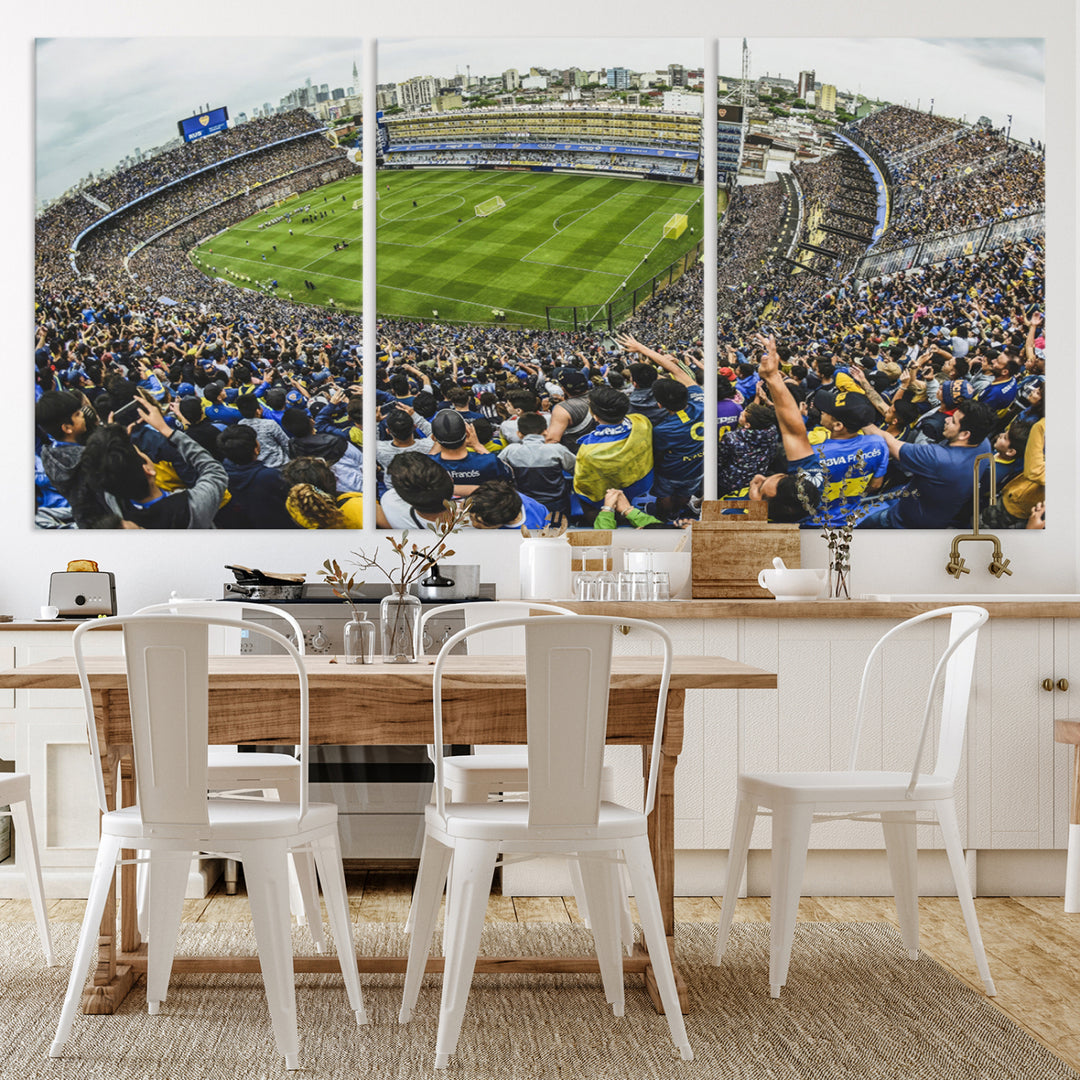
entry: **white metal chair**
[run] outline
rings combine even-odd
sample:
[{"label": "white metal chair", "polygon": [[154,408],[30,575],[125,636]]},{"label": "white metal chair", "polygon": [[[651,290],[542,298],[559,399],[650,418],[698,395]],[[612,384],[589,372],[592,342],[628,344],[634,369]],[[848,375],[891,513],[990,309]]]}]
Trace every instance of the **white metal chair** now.
[{"label": "white metal chair", "polygon": [[[978,971],[989,996],[996,994],[979,931],[954,805],[954,781],[960,765],[978,634],[989,614],[976,606],[951,606],[921,614],[894,627],[879,640],[868,656],[860,687],[848,768],[842,771],[745,774],[738,777],[738,793],[714,964],[721,963],[735,909],[738,885],[745,866],[756,814],[772,811],[772,849],[769,980],[772,997],[778,997],[787,977],[811,825],[816,820],[881,821],[903,941],[913,960],[919,952],[916,824],[939,824]],[[884,644],[912,627],[943,616],[950,619],[949,642],[933,670],[911,771],[899,772],[860,770],[856,768],[867,697]],[[933,769],[925,772],[922,765],[942,685],[937,755]]]},{"label": "white metal chair", "polygon": [[14,827],[18,861],[25,867],[26,884],[39,936],[48,966],[55,966],[58,962],[54,955],[44,896],[44,891],[30,796],[30,775],[25,773],[0,773],[0,806],[8,806],[9,810],[0,810],[0,816],[10,816]]},{"label": "white metal chair", "polygon": [[[236,620],[209,616],[154,614],[102,619],[82,624],[73,633],[73,647],[87,714],[88,737],[97,772],[97,793],[102,814],[100,844],[73,969],[50,1057],[62,1055],[97,941],[98,929],[121,847],[151,851],[154,861],[150,885],[147,996],[149,1013],[156,1014],[166,994],[183,904],[183,887],[192,855],[209,852],[242,860],[275,1042],[288,1070],[299,1068],[299,1060],[286,870],[288,852],[305,846],[314,852],[351,1008],[360,1024],[366,1023],[352,938],[334,804],[309,804],[307,779],[303,770],[308,748],[308,682],[302,656],[283,634],[257,624],[245,624],[250,633],[263,635],[284,648],[295,668],[299,693],[298,728],[301,769],[299,800],[296,804],[256,799],[230,799],[208,795],[207,774],[209,627],[236,625]],[[137,799],[136,806],[108,810],[90,686],[83,654],[83,640],[89,632],[120,628],[123,632]]]},{"label": "white metal chair", "polygon": [[[523,796],[528,792],[528,758],[525,746],[487,747],[476,753],[444,757],[445,784],[452,802],[482,802],[490,797]],[[443,617],[453,611],[463,611],[467,628],[498,620],[527,617],[532,611],[568,616],[575,615],[570,609],[553,604],[524,601],[491,601],[482,603],[471,602],[440,605],[425,612],[421,619],[420,636],[423,642],[427,622],[434,617]],[[470,654],[495,655],[522,655],[524,651],[524,634],[519,630],[515,632],[479,633],[465,643]],[[576,860],[570,859],[568,866],[579,914],[586,925],[590,924],[587,902]],[[622,939],[628,954],[633,952],[634,932],[628,901],[623,888],[622,911]],[[601,797],[604,801],[614,801],[614,768],[605,765],[602,772]],[[405,928],[411,934],[415,905],[411,905]],[[429,746],[428,751],[433,760],[433,747]]]},{"label": "white metal chair", "polygon": [[[235,792],[261,791],[263,797],[293,803],[299,802],[300,764],[294,756],[278,752],[241,753],[236,746],[211,746],[208,758],[208,782],[210,791],[220,794]],[[304,631],[292,614],[281,608],[264,604],[245,604],[242,600],[225,603],[211,600],[179,598],[174,596],[168,601],[139,608],[134,614],[171,613],[220,616],[242,622],[246,611],[277,617],[290,627],[298,653],[305,655]],[[300,925],[307,921],[317,951],[324,952],[325,945],[315,866],[310,851],[296,851],[290,854],[290,909]],[[138,894],[138,927],[143,938],[148,935],[147,903],[148,874],[140,871]],[[234,892],[237,878],[236,861],[226,860],[225,874],[226,892]]]},{"label": "white metal chair", "polygon": [[[436,805],[427,809],[424,849],[417,889],[415,925],[410,946],[400,1020],[407,1023],[414,1010],[448,871],[453,863],[444,932],[445,965],[435,1067],[444,1069],[456,1049],[485,915],[492,874],[499,854],[564,854],[579,858],[605,994],[617,1017],[622,1015],[624,1003],[617,890],[609,867],[612,862],[626,861],[671,1036],[684,1061],[692,1059],[671,967],[648,840],[646,818],[655,801],[672,658],[671,636],[656,624],[626,618],[575,615],[503,620],[461,630],[445,642],[435,662],[433,691]],[[524,627],[529,780],[529,800],[454,804],[445,800],[442,680],[447,657],[457,643],[486,628],[499,631]],[[612,652],[612,627],[627,624],[658,636],[664,648],[644,814],[600,799]]]}]

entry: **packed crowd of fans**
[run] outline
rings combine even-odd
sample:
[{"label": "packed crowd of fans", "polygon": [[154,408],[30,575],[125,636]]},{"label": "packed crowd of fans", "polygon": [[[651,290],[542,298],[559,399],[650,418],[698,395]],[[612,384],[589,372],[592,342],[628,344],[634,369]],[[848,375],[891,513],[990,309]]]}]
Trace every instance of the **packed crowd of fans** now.
[{"label": "packed crowd of fans", "polygon": [[263,148],[279,140],[323,130],[323,125],[304,110],[297,109],[274,117],[257,118],[219,133],[214,136],[187,143],[118,172],[85,188],[85,193],[115,209],[167,184],[176,179],[239,154]]},{"label": "packed crowd of fans", "polygon": [[887,159],[895,158],[909,151],[955,132],[958,125],[953,120],[900,106],[889,106],[859,121],[857,125],[860,132],[871,140],[880,148]]},{"label": "packed crowd of fans", "polygon": [[[79,196],[49,210],[39,228],[35,358],[39,525],[46,526],[176,528],[351,528],[362,524],[362,366],[359,318],[248,291],[202,275],[185,257],[196,240],[251,214],[254,195],[221,200],[254,180],[246,158],[177,187],[118,221],[84,250],[94,280],[76,279],[56,248],[101,213]],[[737,189],[720,231],[721,343],[717,417],[718,493],[768,501],[771,518],[817,526],[947,527],[970,518],[972,456],[993,447],[999,495],[983,516],[994,527],[1022,527],[1043,517],[1044,255],[1042,239],[863,282],[846,272],[854,249],[841,246],[842,262],[795,275],[767,254],[790,207],[779,183]],[[617,335],[381,320],[376,385],[378,431],[366,448],[377,453],[377,524],[417,528],[445,513],[444,500],[468,497],[473,528],[536,527],[553,516],[588,525],[602,515],[636,527],[672,527],[695,517],[703,488],[705,443],[702,272],[698,265],[636,312]],[[303,189],[318,185],[330,147],[305,140],[258,154]],[[798,170],[810,229],[840,197],[840,157]],[[943,132],[940,121],[917,114],[914,135],[895,113],[874,125],[873,138],[909,150]],[[146,236],[192,214],[198,215],[142,251],[126,275],[117,258]]]},{"label": "packed crowd of fans", "polygon": [[938,233],[960,231],[1035,212],[1043,207],[1045,186],[1045,159],[1042,151],[1010,142],[1002,132],[985,127],[968,128],[951,121],[894,105],[859,122],[857,130],[881,152],[898,195],[887,231],[878,244],[883,248],[897,247]]}]

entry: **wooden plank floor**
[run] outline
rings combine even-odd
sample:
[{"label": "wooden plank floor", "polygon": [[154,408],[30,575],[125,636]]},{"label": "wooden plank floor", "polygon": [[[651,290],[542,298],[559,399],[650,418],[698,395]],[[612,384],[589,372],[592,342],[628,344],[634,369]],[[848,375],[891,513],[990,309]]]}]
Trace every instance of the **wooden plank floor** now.
[{"label": "wooden plank floor", "polygon": [[[982,934],[999,996],[992,1002],[1072,1067],[1080,1070],[1080,1013],[1075,1004],[1080,998],[1080,915],[1064,915],[1061,897],[1001,897],[976,900]],[[975,989],[982,992],[956,898],[934,897],[920,899],[921,943],[926,952]],[[349,905],[356,921],[404,922],[408,911],[413,875],[369,872],[348,874]],[[882,921],[897,925],[892,898],[812,897],[800,901],[799,921]],[[490,921],[580,921],[574,898],[491,896],[487,917]],[[197,922],[247,922],[250,917],[246,895],[226,896],[220,882],[208,898],[185,901],[184,920]],[[675,898],[677,921],[716,921],[720,912],[720,897]],[[33,922],[28,900],[0,900],[0,923]],[[747,898],[738,903],[736,921],[768,921],[768,898]],[[48,907],[51,921],[81,921],[84,904],[81,900],[55,900]]]}]

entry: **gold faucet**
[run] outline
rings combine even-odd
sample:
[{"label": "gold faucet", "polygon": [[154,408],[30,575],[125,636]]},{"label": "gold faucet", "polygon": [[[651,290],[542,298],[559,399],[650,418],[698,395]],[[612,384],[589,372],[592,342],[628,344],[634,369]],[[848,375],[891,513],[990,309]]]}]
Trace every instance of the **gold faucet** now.
[{"label": "gold faucet", "polygon": [[961,534],[954,537],[952,542],[949,562],[946,567],[946,572],[959,580],[962,574],[971,573],[959,553],[960,543],[967,541],[988,541],[994,544],[993,558],[988,568],[990,573],[999,579],[1004,575],[1013,575],[1009,568],[1010,560],[1004,557],[999,539],[996,535],[979,532],[980,500],[979,463],[984,460],[990,461],[990,501],[992,505],[996,500],[996,478],[993,466],[993,453],[989,452],[975,457],[973,461],[973,532],[969,534]]}]

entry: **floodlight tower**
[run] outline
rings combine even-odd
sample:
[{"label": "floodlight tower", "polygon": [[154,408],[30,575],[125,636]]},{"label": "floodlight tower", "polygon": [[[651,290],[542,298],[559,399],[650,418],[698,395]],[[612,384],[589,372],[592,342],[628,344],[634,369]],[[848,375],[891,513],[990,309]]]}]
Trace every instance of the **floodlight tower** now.
[{"label": "floodlight tower", "polygon": [[742,60],[741,83],[740,104],[744,111],[748,108],[749,95],[750,69],[750,51],[748,47],[747,39],[744,36],[742,44]]}]

